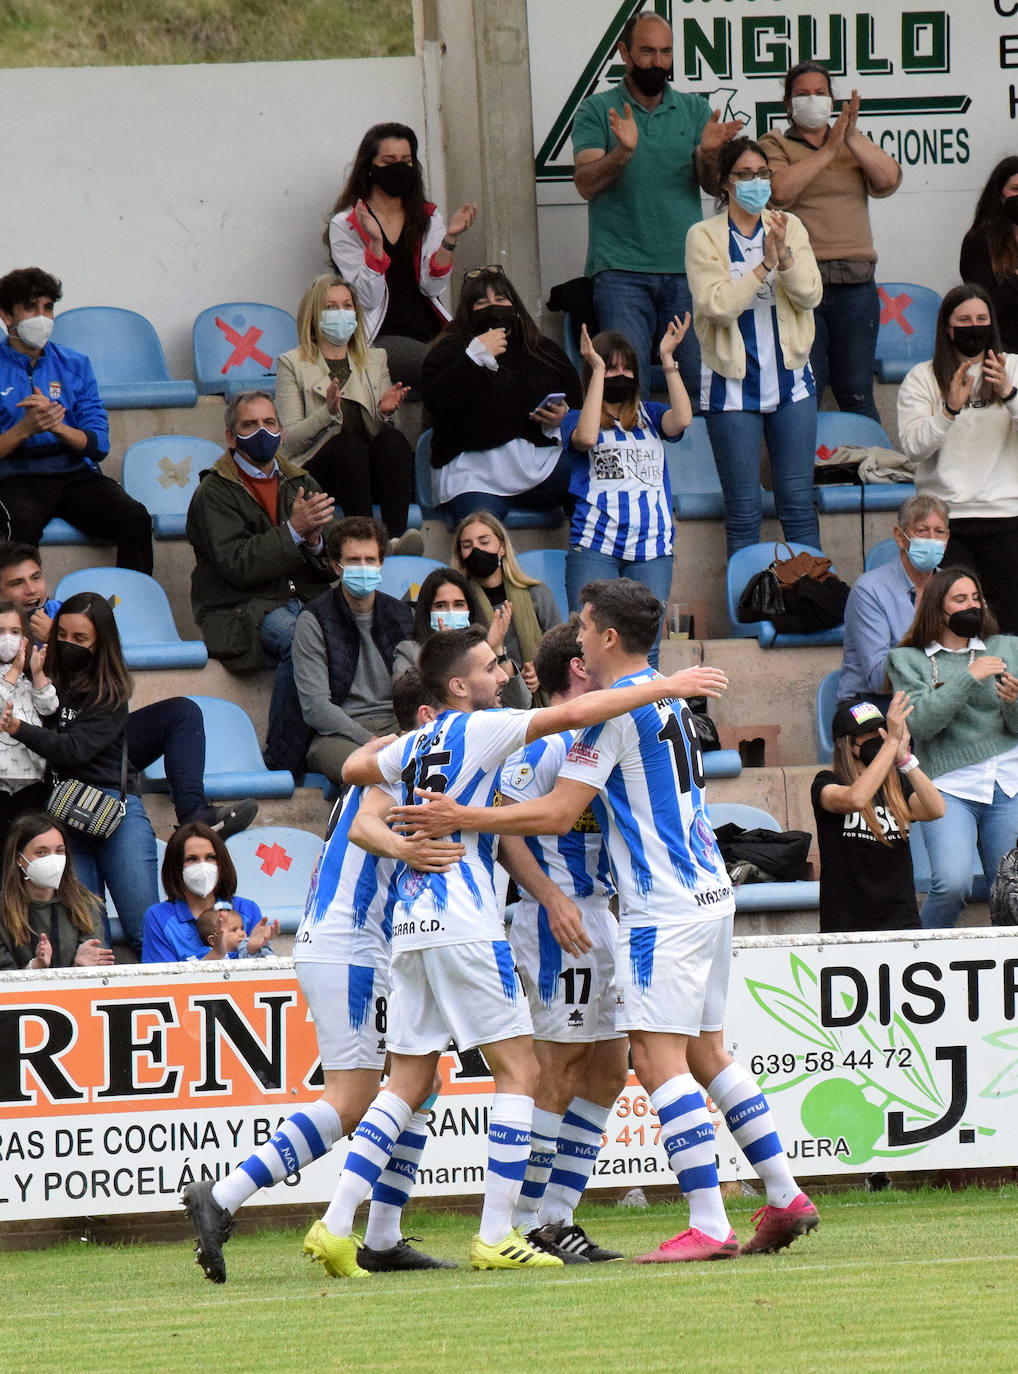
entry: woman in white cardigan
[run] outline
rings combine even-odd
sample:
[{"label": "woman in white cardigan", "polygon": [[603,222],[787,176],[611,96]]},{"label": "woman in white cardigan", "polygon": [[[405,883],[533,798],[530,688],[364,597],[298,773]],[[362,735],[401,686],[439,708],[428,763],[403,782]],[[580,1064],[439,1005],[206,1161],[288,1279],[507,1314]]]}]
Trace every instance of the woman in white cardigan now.
[{"label": "woman in white cardigan", "polygon": [[393,535],[405,531],[412,482],[413,456],[410,444],[393,422],[408,388],[391,382],[385,351],[366,345],[360,308],[352,288],[339,277],[325,275],[316,279],[305,293],[297,312],[298,347],[278,357],[276,403],[283,434],[281,454],[308,471],[335,500],[344,515],[371,515],[377,503],[384,524]]},{"label": "woman in white cardigan", "polygon": [[806,231],[796,216],[765,208],[770,194],[771,171],[761,147],[746,137],[724,144],[719,153],[720,214],[693,225],[686,237],[686,266],[694,309],[694,326],[702,352],[701,402],[723,490],[728,555],[759,540],[762,506],[759,473],[761,439],[767,439],[777,510],[786,539],[819,548],[819,530],[813,495],[816,430],[816,396],[808,358],[814,335],[813,311],[822,297],[822,282]]},{"label": "woman in white cardigan", "polygon": [[950,506],[950,538],[943,563],[961,565],[977,571],[1004,634],[1018,635],[1018,392],[1018,356],[1002,350],[991,298],[981,286],[970,283],[952,288],[943,299],[938,316],[933,359],[916,365],[900,384],[897,407],[900,450],[918,461],[915,482],[918,493],[939,497]]}]

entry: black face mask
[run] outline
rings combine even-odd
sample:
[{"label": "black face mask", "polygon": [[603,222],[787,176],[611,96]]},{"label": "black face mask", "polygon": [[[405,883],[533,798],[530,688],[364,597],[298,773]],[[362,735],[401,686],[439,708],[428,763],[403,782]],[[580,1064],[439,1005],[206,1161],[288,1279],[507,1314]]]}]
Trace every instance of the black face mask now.
[{"label": "black face mask", "polygon": [[488,304],[475,309],[472,313],[472,323],[476,335],[495,328],[503,328],[508,331],[515,325],[517,317],[515,308],[510,305]]},{"label": "black face mask", "polygon": [[661,95],[672,74],[672,70],[655,66],[645,67],[634,66],[629,75],[633,84],[640,93],[651,98]]},{"label": "black face mask", "polygon": [[476,579],[482,581],[490,577],[499,569],[500,559],[497,553],[474,547],[463,560],[464,567],[469,574]]},{"label": "black face mask", "polygon": [[62,675],[72,677],[88,670],[92,662],[93,656],[92,650],[69,641],[57,641],[55,645],[57,660]]},{"label": "black face mask", "polygon": [[966,639],[981,635],[983,627],[983,611],[981,607],[970,607],[952,613],[947,620],[948,628],[958,637]]},{"label": "black face mask", "polygon": [[989,325],[973,325],[971,326],[954,326],[952,332],[954,346],[958,353],[965,357],[974,357],[984,352],[991,346],[991,329]]},{"label": "black face mask", "polygon": [[864,767],[868,767],[874,762],[882,747],[883,741],[879,739],[869,739],[862,742],[859,746],[859,752],[858,756]]},{"label": "black face mask", "polygon": [[412,191],[416,177],[416,170],[412,165],[404,163],[391,163],[393,164],[372,165],[370,173],[372,182],[390,196],[404,199]]},{"label": "black face mask", "polygon": [[622,375],[615,375],[604,378],[603,400],[610,405],[623,404],[631,401],[635,401],[637,393],[637,384],[635,379]]},{"label": "black face mask", "polygon": [[1011,196],[1003,199],[1002,204],[1003,215],[1013,224],[1018,225],[1018,196]]}]

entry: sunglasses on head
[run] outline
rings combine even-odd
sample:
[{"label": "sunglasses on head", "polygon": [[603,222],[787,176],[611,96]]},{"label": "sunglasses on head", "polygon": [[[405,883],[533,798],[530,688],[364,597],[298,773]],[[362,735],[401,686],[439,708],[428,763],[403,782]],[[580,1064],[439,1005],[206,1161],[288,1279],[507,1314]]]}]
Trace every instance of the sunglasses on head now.
[{"label": "sunglasses on head", "polygon": [[503,268],[498,264],[491,264],[486,266],[469,270],[464,273],[464,281],[477,279],[488,275],[500,277],[506,277]]}]

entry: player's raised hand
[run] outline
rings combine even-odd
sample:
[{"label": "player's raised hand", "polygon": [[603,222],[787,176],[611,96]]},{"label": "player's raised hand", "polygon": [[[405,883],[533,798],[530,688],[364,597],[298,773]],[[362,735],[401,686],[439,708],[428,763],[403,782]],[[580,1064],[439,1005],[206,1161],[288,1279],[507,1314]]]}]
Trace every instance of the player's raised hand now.
[{"label": "player's raised hand", "polygon": [[702,665],[698,665],[677,672],[665,678],[662,687],[663,693],[676,697],[705,696],[717,698],[727,689],[729,682],[726,674],[721,670]]}]

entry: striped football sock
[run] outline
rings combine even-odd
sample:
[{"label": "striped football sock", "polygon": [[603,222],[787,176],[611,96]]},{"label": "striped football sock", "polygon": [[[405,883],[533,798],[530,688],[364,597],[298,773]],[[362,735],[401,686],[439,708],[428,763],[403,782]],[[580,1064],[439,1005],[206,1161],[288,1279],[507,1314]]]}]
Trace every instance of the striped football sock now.
[{"label": "striped football sock", "polygon": [[391,1156],[373,1189],[365,1234],[365,1246],[375,1250],[387,1250],[397,1246],[401,1238],[401,1215],[411,1193],[427,1139],[427,1125],[431,1108],[438,1096],[434,1093],[412,1116],[409,1123],[397,1140]]},{"label": "striped football sock", "polygon": [[514,1213],[513,1224],[526,1235],[540,1224],[538,1218],[542,1200],[550,1178],[555,1160],[557,1142],[563,1119],[562,1114],[554,1113],[535,1107],[532,1126],[530,1156],[527,1164],[519,1200]]},{"label": "striped football sock", "polygon": [[395,1147],[396,1142],[412,1118],[412,1108],[388,1090],[382,1089],[366,1112],[351,1141],[345,1164],[331,1202],[323,1218],[324,1225],[335,1236],[348,1236],[352,1230],[354,1215],[358,1206],[369,1195],[384,1169]]},{"label": "striped football sock", "polygon": [[484,1198],[479,1230],[481,1242],[494,1245],[505,1239],[512,1227],[512,1219],[530,1155],[532,1121],[534,1108],[533,1099],[522,1095],[495,1093],[489,1115],[488,1156]]},{"label": "striped football sock", "polygon": [[540,1222],[561,1222],[572,1225],[574,1211],[589,1180],[601,1148],[605,1128],[613,1109],[577,1097],[572,1100],[563,1119],[557,1142],[556,1158],[540,1209]]},{"label": "striped football sock", "polygon": [[766,1100],[756,1082],[734,1061],[718,1074],[708,1087],[708,1094],[724,1113],[730,1131],[746,1158],[765,1185],[768,1205],[779,1208],[787,1207],[800,1191],[791,1171]]},{"label": "striped football sock", "polygon": [[287,1119],[266,1144],[213,1186],[212,1197],[221,1206],[233,1214],[259,1189],[272,1186],[328,1152],[343,1134],[340,1119],[332,1105],[320,1100],[310,1104]]},{"label": "striped football sock", "polygon": [[661,1126],[660,1139],[690,1210],[690,1225],[716,1240],[726,1240],[731,1228],[722,1202],[716,1166],[714,1131],[703,1096],[689,1072],[674,1076],[649,1096],[658,1113]]}]

